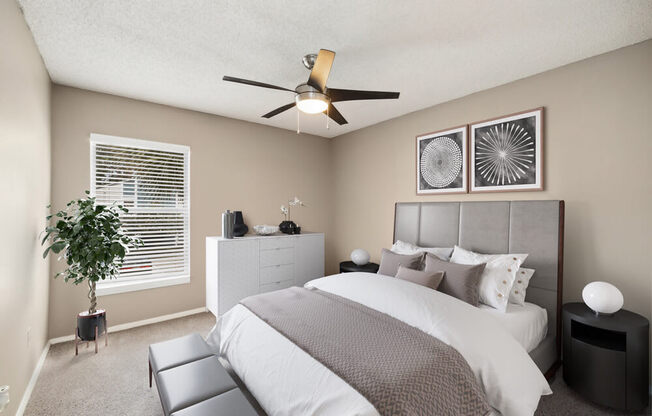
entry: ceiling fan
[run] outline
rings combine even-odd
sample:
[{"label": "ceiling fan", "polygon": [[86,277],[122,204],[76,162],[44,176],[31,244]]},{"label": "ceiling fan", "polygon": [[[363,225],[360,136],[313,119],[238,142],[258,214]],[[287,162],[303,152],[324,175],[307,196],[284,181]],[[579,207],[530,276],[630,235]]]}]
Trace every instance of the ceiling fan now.
[{"label": "ceiling fan", "polygon": [[325,49],[320,49],[319,53],[305,55],[302,60],[305,67],[311,71],[308,81],[299,85],[293,90],[265,83],[228,76],[224,76],[222,80],[243,84],[291,92],[295,94],[294,102],[282,106],[262,116],[266,118],[270,118],[290,109],[295,106],[302,112],[310,114],[324,113],[340,125],[347,124],[347,121],[333,105],[334,102],[359,100],[392,99],[399,99],[399,92],[368,91],[328,88],[326,84],[336,53]]}]

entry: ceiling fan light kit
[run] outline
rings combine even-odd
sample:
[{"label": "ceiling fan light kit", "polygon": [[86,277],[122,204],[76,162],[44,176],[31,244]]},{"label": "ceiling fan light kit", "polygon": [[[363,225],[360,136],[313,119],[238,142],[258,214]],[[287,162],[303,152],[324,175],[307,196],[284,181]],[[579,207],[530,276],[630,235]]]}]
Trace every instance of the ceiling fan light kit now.
[{"label": "ceiling fan light kit", "polygon": [[291,92],[295,94],[295,101],[280,107],[262,116],[264,118],[270,118],[290,109],[295,106],[303,113],[312,114],[324,113],[328,117],[340,125],[348,124],[348,122],[334,106],[332,102],[345,101],[383,99],[399,99],[400,92],[367,91],[326,88],[326,84],[336,53],[321,48],[319,53],[305,55],[302,60],[305,67],[311,71],[307,83],[300,84],[293,90],[265,83],[228,76],[223,77],[224,81],[232,82],[272,89]]},{"label": "ceiling fan light kit", "polygon": [[328,108],[330,101],[329,97],[306,84],[297,87],[297,93],[295,97],[296,106],[301,111],[308,114],[316,114],[325,112]]}]

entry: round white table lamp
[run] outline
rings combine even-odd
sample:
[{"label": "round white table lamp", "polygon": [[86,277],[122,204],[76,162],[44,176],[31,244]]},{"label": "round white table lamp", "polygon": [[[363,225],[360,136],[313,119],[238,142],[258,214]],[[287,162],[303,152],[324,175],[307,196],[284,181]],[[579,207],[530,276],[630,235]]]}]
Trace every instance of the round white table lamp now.
[{"label": "round white table lamp", "polygon": [[351,252],[350,258],[351,257],[352,262],[359,266],[365,265],[369,262],[370,258],[369,254],[366,250],[362,249],[356,249]]},{"label": "round white table lamp", "polygon": [[612,314],[621,309],[624,303],[624,299],[620,290],[610,283],[599,281],[589,283],[585,286],[582,292],[582,297],[586,305],[597,314]]}]

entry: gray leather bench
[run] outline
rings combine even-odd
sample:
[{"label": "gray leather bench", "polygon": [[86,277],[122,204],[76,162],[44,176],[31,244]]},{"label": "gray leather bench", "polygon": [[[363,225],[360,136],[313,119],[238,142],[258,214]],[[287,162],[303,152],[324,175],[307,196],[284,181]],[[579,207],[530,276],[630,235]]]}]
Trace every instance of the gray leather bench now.
[{"label": "gray leather bench", "polygon": [[149,378],[150,388],[154,377],[165,416],[258,416],[257,412],[213,353],[200,335],[192,334],[187,336],[151,345],[149,349]]}]

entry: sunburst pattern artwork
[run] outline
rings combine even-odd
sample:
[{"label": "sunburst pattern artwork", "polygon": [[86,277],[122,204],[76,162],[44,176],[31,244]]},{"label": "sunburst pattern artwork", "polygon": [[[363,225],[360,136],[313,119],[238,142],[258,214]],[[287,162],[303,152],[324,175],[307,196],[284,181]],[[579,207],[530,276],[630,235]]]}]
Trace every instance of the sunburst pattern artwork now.
[{"label": "sunburst pattern artwork", "polygon": [[476,138],[476,167],[481,176],[488,182],[495,185],[513,184],[527,175],[534,163],[535,151],[534,139],[526,129],[513,123],[502,123],[494,126]]},{"label": "sunburst pattern artwork", "polygon": [[465,126],[449,130],[420,136],[417,137],[417,194],[440,193],[453,193],[466,192],[467,174],[466,164],[467,154],[467,130]]},{"label": "sunburst pattern artwork", "polygon": [[541,151],[542,138],[541,133],[541,124],[542,110],[538,109],[520,114],[471,125],[471,192],[510,190],[542,190]]}]

